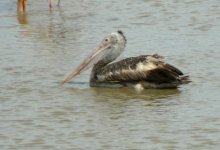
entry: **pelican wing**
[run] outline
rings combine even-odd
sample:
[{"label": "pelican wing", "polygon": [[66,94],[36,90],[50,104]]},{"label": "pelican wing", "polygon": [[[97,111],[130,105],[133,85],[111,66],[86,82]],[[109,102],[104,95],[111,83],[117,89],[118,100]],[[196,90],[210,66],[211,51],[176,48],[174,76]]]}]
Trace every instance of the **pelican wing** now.
[{"label": "pelican wing", "polygon": [[143,55],[136,57],[131,57],[108,65],[101,69],[96,75],[98,80],[103,82],[107,81],[118,82],[129,82],[146,81],[156,83],[171,83],[179,80],[179,77],[184,74],[178,69],[164,62],[162,57],[156,54],[154,55]]}]

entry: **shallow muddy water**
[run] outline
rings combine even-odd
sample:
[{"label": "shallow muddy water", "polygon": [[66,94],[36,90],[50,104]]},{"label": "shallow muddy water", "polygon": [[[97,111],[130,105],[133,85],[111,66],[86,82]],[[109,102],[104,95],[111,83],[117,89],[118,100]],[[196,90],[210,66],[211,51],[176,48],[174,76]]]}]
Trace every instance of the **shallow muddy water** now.
[{"label": "shallow muddy water", "polygon": [[[50,11],[46,0],[29,1],[27,15],[16,15],[16,1],[6,0],[0,2],[0,89],[0,149],[20,150],[31,150],[35,149],[46,150],[52,149],[87,150],[126,150],[167,149],[171,150],[178,149],[219,149],[220,145],[220,64],[220,5],[219,0],[169,0],[165,1],[159,0],[123,0],[119,1],[113,0],[107,1],[99,0],[67,1],[61,0],[61,8],[54,7],[54,11]],[[139,55],[157,53],[166,57],[167,61],[176,66],[191,77],[192,83],[182,86],[176,90],[148,90],[138,93],[131,89],[90,88],[88,83],[90,71],[85,72],[70,83],[62,85],[60,83],[68,72],[78,65],[97,45],[105,35],[119,29],[124,31],[128,41],[126,49],[119,59]]]}]

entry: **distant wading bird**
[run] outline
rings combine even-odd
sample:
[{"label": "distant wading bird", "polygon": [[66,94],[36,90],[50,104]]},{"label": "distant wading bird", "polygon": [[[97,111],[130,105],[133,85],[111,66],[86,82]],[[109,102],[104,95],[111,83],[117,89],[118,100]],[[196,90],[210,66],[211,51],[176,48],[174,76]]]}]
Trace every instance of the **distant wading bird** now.
[{"label": "distant wading bird", "polygon": [[17,11],[20,12],[26,12],[27,8],[27,0],[18,0],[17,3]]},{"label": "distant wading bird", "polygon": [[106,36],[102,41],[98,47],[71,73],[67,77],[63,82],[64,83],[69,81],[76,76],[82,72],[93,66],[90,78],[90,87],[133,87],[138,90],[142,90],[145,88],[155,88],[160,89],[173,88],[177,88],[180,84],[190,83],[188,76],[185,76],[180,70],[173,66],[169,64],[164,62],[163,57],[157,54],[151,55],[143,55],[135,57],[126,58],[117,62],[112,62],[124,51],[126,43],[126,39],[122,31],[117,31]]},{"label": "distant wading bird", "polygon": [[[18,0],[17,3],[17,10],[20,14],[22,12],[26,12],[27,10],[27,0]],[[49,6],[51,10],[53,7],[53,0],[49,0]],[[57,3],[58,7],[60,4],[60,0],[58,0],[58,5]]]}]

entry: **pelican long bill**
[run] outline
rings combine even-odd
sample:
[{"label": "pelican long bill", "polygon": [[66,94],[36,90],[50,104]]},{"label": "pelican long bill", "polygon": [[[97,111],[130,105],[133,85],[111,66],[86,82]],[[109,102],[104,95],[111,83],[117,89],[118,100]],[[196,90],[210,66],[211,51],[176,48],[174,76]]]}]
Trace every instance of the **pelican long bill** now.
[{"label": "pelican long bill", "polygon": [[107,43],[101,43],[87,58],[74,70],[61,82],[64,83],[65,83],[69,81],[82,72],[86,70],[99,61],[100,58],[104,57],[106,53],[105,50],[111,46],[111,42],[110,41]]}]

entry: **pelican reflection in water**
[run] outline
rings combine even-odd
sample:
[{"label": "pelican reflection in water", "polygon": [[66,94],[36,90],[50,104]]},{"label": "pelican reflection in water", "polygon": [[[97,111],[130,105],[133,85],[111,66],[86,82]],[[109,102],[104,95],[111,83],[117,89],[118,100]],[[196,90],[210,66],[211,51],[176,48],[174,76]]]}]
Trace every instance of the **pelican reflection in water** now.
[{"label": "pelican reflection in water", "polygon": [[122,31],[116,31],[118,32],[111,33],[105,37],[97,48],[71,73],[66,78],[63,83],[67,82],[84,71],[93,66],[93,68],[90,77],[90,87],[133,87],[139,90],[143,90],[145,88],[155,88],[159,89],[172,88],[176,88],[180,85],[190,82],[188,76],[185,76],[180,70],[173,66],[163,61],[163,57],[157,54],[151,55],[139,55],[141,56],[127,58],[116,62],[112,62],[124,51],[126,44],[126,38]]}]

